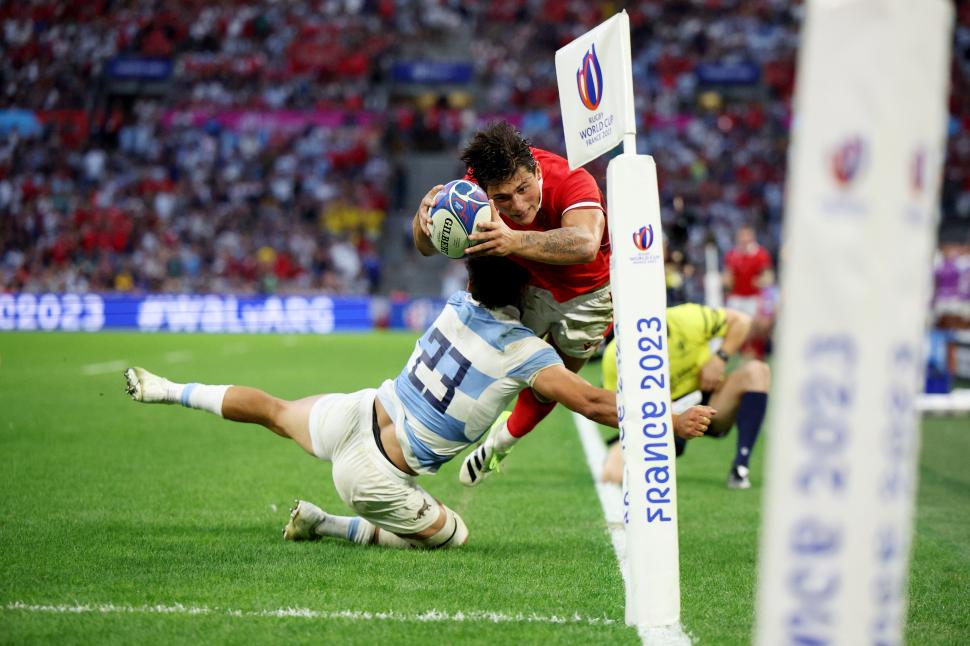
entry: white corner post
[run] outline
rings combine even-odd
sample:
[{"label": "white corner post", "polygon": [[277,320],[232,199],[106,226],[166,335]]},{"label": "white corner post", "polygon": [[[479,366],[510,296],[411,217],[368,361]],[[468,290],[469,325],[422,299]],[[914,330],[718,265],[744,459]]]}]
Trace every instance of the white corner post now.
[{"label": "white corner post", "polygon": [[556,64],[566,146],[570,167],[578,167],[623,143],[623,153],[610,161],[607,172],[608,225],[611,244],[611,281],[617,349],[619,386],[617,399],[621,441],[625,462],[624,490],[626,622],[636,627],[646,644],[690,644],[680,625],[680,593],[675,453],[670,394],[666,326],[666,294],[661,220],[656,168],[652,156],[636,155],[636,128],[628,15],[623,11],[556,52]]}]

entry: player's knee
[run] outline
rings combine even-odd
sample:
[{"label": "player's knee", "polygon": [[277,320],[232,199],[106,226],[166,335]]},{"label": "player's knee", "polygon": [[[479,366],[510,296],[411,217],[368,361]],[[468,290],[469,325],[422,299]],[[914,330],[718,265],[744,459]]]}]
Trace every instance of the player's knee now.
[{"label": "player's knee", "polygon": [[715,424],[712,424],[705,433],[705,437],[720,439],[726,437],[733,426],[723,426]]},{"label": "player's knee", "polygon": [[469,531],[462,518],[457,514],[453,514],[456,522],[456,529],[453,541],[453,547],[459,547],[463,546],[467,543],[469,536]]},{"label": "player's knee", "polygon": [[745,372],[745,382],[746,390],[760,392],[766,392],[770,389],[771,373],[769,365],[766,362],[758,360],[752,360],[745,364],[743,368]]},{"label": "player's knee", "polygon": [[412,543],[417,547],[425,549],[444,549],[461,547],[467,542],[469,534],[467,527],[460,516],[447,507],[443,507],[445,515],[445,521],[442,527],[431,536],[420,539],[413,539]]},{"label": "player's knee", "polygon": [[263,407],[262,413],[264,417],[263,424],[269,427],[278,434],[286,437],[285,422],[288,402],[279,398],[268,396]]}]

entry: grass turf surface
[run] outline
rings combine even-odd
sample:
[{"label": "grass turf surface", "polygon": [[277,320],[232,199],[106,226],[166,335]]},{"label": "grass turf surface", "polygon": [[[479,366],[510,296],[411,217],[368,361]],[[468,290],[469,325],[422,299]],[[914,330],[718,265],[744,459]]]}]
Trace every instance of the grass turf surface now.
[{"label": "grass turf surface", "polygon": [[[398,371],[413,347],[414,336],[388,333],[356,336],[242,336],[18,333],[0,335],[0,441],[5,459],[0,475],[4,504],[0,527],[0,642],[84,642],[262,641],[358,643],[442,640],[466,643],[638,643],[635,631],[623,625],[623,584],[569,412],[559,409],[508,459],[505,473],[472,490],[458,485],[456,460],[422,485],[461,513],[472,531],[464,550],[426,553],[362,548],[338,541],[286,544],[279,535],[293,497],[304,497],[340,514],[345,510],[332,488],[328,466],[261,428],[231,424],[195,410],[134,404],[123,395],[122,364],[140,364],[176,380],[254,385],[286,398],[371,387]],[[753,491],[726,491],[723,483],[734,446],[733,435],[724,441],[696,441],[679,464],[683,624],[703,644],[748,644],[752,629],[762,450],[755,453]],[[907,636],[911,643],[959,644],[970,638],[970,476],[965,467],[970,445],[966,418],[926,420]],[[205,614],[35,612],[11,607],[15,602],[31,605],[182,606],[211,609]],[[448,614],[479,612],[570,619],[564,623],[486,620],[422,621],[416,616],[433,610]],[[325,615],[308,618],[248,615],[283,608],[305,608]],[[327,612],[395,613],[396,619],[340,619]]]}]

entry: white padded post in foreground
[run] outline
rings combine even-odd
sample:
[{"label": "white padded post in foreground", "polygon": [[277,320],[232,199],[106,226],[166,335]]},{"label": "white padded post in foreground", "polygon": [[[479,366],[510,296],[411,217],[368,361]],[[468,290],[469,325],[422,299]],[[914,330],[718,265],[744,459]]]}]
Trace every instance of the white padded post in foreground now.
[{"label": "white padded post in foreground", "polygon": [[943,0],[809,0],[799,62],[783,248],[782,293],[775,388],[772,392],[756,624],[756,644],[903,644],[919,439],[915,397],[921,388],[932,251],[938,219],[938,193],[943,153],[953,6]]}]

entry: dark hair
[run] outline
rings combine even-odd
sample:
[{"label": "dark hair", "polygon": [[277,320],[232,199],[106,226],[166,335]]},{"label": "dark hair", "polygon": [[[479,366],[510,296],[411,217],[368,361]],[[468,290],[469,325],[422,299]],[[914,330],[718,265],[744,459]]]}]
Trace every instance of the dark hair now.
[{"label": "dark hair", "polygon": [[484,129],[475,134],[462,153],[461,158],[466,165],[471,176],[484,190],[513,178],[519,167],[525,167],[529,172],[536,173],[536,162],[530,149],[530,143],[516,129],[506,122],[500,121],[491,124]]},{"label": "dark hair", "polygon": [[470,258],[466,262],[469,278],[469,287],[472,297],[488,309],[497,309],[510,305],[520,307],[521,298],[529,279],[529,274],[527,270],[506,257],[498,256],[482,256]]}]

